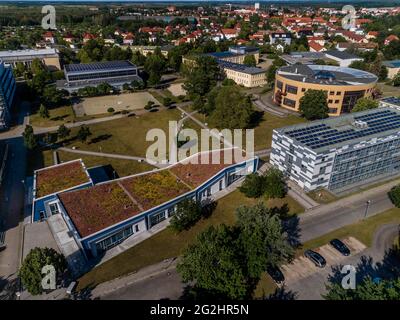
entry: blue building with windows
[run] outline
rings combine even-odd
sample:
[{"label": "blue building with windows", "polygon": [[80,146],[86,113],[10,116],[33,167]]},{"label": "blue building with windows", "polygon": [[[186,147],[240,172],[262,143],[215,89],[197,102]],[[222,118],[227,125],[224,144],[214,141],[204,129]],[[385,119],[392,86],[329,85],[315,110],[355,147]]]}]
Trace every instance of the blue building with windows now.
[{"label": "blue building with windows", "polygon": [[[168,220],[174,215],[178,203],[185,199],[192,199],[202,204],[207,203],[215,195],[245,175],[256,171],[258,166],[258,157],[250,157],[228,164],[221,163],[215,164],[211,162],[204,163],[204,153],[199,153],[178,163],[165,168],[121,178],[102,182],[95,184],[90,176],[90,169],[86,170],[81,160],[76,160],[36,171],[34,179],[34,197],[32,213],[32,220],[37,221],[50,218],[55,215],[62,217],[68,231],[87,258],[95,257],[129,238],[133,238],[145,233],[151,234],[154,227],[159,227],[161,223]],[[215,153],[223,152],[223,149],[206,153],[210,157]],[[66,179],[62,179],[63,171]]]},{"label": "blue building with windows", "polygon": [[11,67],[7,66],[0,60],[0,130],[8,129],[10,120],[10,116],[11,110],[14,100],[16,88],[16,83],[12,71]]}]

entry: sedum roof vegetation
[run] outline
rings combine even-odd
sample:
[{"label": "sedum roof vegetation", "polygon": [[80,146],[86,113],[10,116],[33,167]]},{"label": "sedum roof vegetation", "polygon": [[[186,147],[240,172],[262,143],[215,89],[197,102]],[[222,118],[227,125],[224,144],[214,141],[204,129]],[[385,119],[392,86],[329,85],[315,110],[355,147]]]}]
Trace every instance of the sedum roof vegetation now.
[{"label": "sedum roof vegetation", "polygon": [[35,197],[38,198],[70,188],[84,183],[91,182],[80,160],[76,161],[70,162],[56,166],[49,167],[36,172],[36,193]]},{"label": "sedum roof vegetation", "polygon": [[120,179],[83,189],[61,193],[59,196],[60,200],[74,224],[81,237],[85,237],[96,232],[132,217],[171,200],[192,190],[205,182],[224,168],[232,164],[184,164],[180,163],[162,170],[154,171]]},{"label": "sedum roof vegetation", "polygon": [[121,186],[117,182],[113,182],[84,189],[62,193],[59,196],[63,206],[67,209],[68,213],[79,233],[83,237],[89,235],[109,226],[126,219],[140,212],[139,208],[129,197]]}]

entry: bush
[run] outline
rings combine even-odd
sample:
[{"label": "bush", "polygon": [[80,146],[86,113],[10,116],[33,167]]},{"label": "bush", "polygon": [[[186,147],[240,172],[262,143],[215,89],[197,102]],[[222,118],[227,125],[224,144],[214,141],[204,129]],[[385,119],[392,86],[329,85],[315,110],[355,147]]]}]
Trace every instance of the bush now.
[{"label": "bush", "polygon": [[398,185],[394,187],[388,192],[388,195],[391,201],[396,207],[400,208],[400,185]]},{"label": "bush", "polygon": [[172,217],[170,223],[171,228],[178,232],[185,230],[187,230],[197,222],[201,218],[202,214],[202,209],[199,203],[191,199],[186,199],[178,204],[175,214]]},{"label": "bush", "polygon": [[30,251],[23,262],[19,271],[19,276],[21,279],[23,286],[33,295],[37,295],[43,293],[42,281],[43,277],[42,272],[42,268],[47,265],[50,265],[54,267],[56,272],[56,276],[60,278],[66,270],[67,264],[64,256],[51,248],[40,248],[36,247]]},{"label": "bush", "polygon": [[239,188],[240,191],[248,197],[251,198],[257,198],[263,195],[264,191],[264,178],[255,173],[254,173],[247,175],[243,183]]},{"label": "bush", "polygon": [[111,107],[110,106],[107,110],[108,113],[112,113],[115,112],[115,109]]},{"label": "bush", "polygon": [[275,168],[270,168],[264,176],[264,192],[268,198],[283,198],[286,194],[286,186],[282,172]]}]

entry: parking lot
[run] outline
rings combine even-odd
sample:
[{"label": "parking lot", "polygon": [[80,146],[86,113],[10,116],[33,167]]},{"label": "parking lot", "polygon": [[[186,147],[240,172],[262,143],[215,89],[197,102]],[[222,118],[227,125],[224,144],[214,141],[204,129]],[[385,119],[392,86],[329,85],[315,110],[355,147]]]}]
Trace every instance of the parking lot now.
[{"label": "parking lot", "polygon": [[[325,258],[326,262],[325,268],[319,268],[314,265],[309,259],[303,256],[296,258],[291,264],[282,266],[281,269],[285,277],[285,284],[290,286],[291,284],[307,277],[311,276],[316,273],[320,273],[326,270],[331,270],[331,266],[337,265],[343,262],[347,257],[343,256],[340,252],[333,248],[329,243],[325,245],[312,250],[321,254]],[[347,238],[342,240],[348,247],[351,252],[350,257],[356,255],[366,249],[365,245],[353,237]]]}]

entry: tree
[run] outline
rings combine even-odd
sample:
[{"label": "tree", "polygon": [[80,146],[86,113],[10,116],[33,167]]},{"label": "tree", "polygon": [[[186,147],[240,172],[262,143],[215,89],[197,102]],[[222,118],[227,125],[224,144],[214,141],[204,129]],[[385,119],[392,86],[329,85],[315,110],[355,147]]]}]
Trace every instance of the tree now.
[{"label": "tree", "polygon": [[71,130],[67,128],[63,123],[62,125],[60,125],[57,131],[57,135],[59,139],[63,139],[68,137],[70,134]]},{"label": "tree", "polygon": [[272,209],[268,209],[262,202],[252,207],[244,206],[240,207],[236,210],[237,214],[237,226],[239,234],[240,251],[244,253],[245,257],[243,260],[247,265],[247,271],[249,278],[256,279],[260,277],[261,273],[265,270],[267,266],[276,267],[291,260],[294,255],[294,250],[288,241],[286,233],[282,227],[282,223],[278,215],[274,213]]},{"label": "tree", "polygon": [[225,225],[220,225],[216,227],[211,226],[197,236],[196,241],[185,250],[181,259],[177,266],[178,271],[186,283],[194,281],[196,287],[210,291],[218,295],[223,298],[234,299],[244,299],[248,293],[248,283],[240,253],[237,249],[236,244],[236,236],[233,229]]},{"label": "tree", "polygon": [[146,59],[146,63],[145,61],[144,68],[145,70],[149,75],[148,81],[150,85],[154,85],[159,83],[160,81],[166,65],[165,60],[162,56],[155,54],[150,54]]},{"label": "tree", "polygon": [[24,260],[19,271],[19,276],[21,279],[23,285],[31,294],[36,295],[43,293],[42,282],[43,276],[42,272],[42,268],[47,265],[53,266],[59,278],[66,270],[67,264],[64,256],[51,248],[40,248],[36,247],[30,251]]},{"label": "tree", "polygon": [[243,64],[249,66],[255,67],[257,63],[255,58],[254,55],[246,55],[244,59],[244,60]]},{"label": "tree", "polygon": [[35,135],[34,134],[33,127],[29,125],[26,125],[23,135],[24,141],[24,145],[30,150],[32,150],[36,148],[37,146],[37,139]]},{"label": "tree", "polygon": [[361,60],[355,60],[357,61],[353,61],[349,66],[351,68],[362,70],[366,71],[368,68],[368,67],[367,63]]},{"label": "tree", "polygon": [[154,101],[151,101],[151,100],[147,102],[144,108],[146,110],[151,110],[154,106],[155,105]]},{"label": "tree", "polygon": [[286,194],[286,186],[283,175],[281,171],[275,168],[272,168],[268,170],[264,176],[264,191],[265,195],[269,198],[283,198]]},{"label": "tree", "polygon": [[197,108],[201,108],[204,103],[204,100],[206,96],[216,85],[220,74],[220,70],[218,64],[215,59],[209,56],[201,56],[196,59],[195,65],[189,73],[183,86],[183,89],[186,90],[191,100],[195,100],[197,99],[199,103],[196,104]]},{"label": "tree", "polygon": [[328,117],[329,110],[327,100],[327,95],[326,91],[320,90],[315,90],[311,89],[306,91],[304,95],[300,100],[300,110],[303,116],[308,120],[324,119]]},{"label": "tree", "polygon": [[115,111],[115,109],[111,107],[110,106],[107,110],[108,113],[114,113]]},{"label": "tree", "polygon": [[248,197],[251,198],[258,198],[263,195],[264,191],[264,178],[256,173],[252,173],[252,174],[247,175],[244,181],[240,187],[239,188],[240,191]]},{"label": "tree", "polygon": [[168,106],[172,105],[173,102],[171,98],[169,97],[164,97],[163,100],[163,105],[166,107],[170,107]]},{"label": "tree", "polygon": [[395,86],[400,86],[400,72],[398,73],[394,76],[392,82],[394,87]]},{"label": "tree", "polygon": [[89,127],[83,126],[81,126],[77,134],[77,138],[83,142],[87,140],[87,139],[91,134]]},{"label": "tree", "polygon": [[218,88],[213,105],[208,106],[209,110],[213,110],[211,113],[211,120],[217,127],[222,128],[232,129],[249,128],[254,112],[250,97],[244,94],[235,86],[224,86],[219,88]]},{"label": "tree", "polygon": [[391,201],[396,207],[400,208],[400,185],[398,185],[394,187],[388,192],[388,195]]},{"label": "tree", "polygon": [[324,298],[328,300],[400,300],[400,278],[395,279],[375,281],[369,276],[364,278],[361,283],[357,283],[356,289],[352,290],[342,288],[344,287],[339,283],[331,283],[326,286],[328,291]]},{"label": "tree", "polygon": [[352,112],[357,112],[372,109],[377,108],[379,105],[378,101],[374,100],[370,98],[364,98],[366,97],[358,99],[355,105],[351,111]]},{"label": "tree", "polygon": [[41,104],[39,110],[39,115],[43,118],[49,118],[49,111],[46,107],[45,105]]},{"label": "tree", "polygon": [[188,230],[192,226],[201,218],[202,213],[202,209],[199,203],[191,199],[186,199],[178,204],[176,211],[172,217],[170,223],[170,225],[175,231],[180,232],[184,230]]},{"label": "tree", "polygon": [[42,97],[41,97],[44,104],[48,107],[57,107],[63,104],[64,100],[64,92],[60,90],[57,90],[56,87],[52,86],[46,86],[43,90]]},{"label": "tree", "polygon": [[281,68],[280,67],[285,65],[285,61],[279,57],[274,60],[272,65],[268,68],[267,73],[267,80],[269,83],[273,83],[275,80],[275,76],[277,69]]}]

